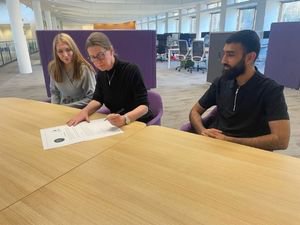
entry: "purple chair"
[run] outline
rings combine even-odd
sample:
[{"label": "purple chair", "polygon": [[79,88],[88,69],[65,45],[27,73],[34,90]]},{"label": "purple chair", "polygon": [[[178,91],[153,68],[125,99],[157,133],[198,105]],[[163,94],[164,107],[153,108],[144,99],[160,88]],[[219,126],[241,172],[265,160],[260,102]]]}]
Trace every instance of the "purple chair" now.
[{"label": "purple chair", "polygon": [[100,109],[95,112],[99,113],[104,114],[109,114],[110,112],[110,111],[104,104]]},{"label": "purple chair", "polygon": [[[158,93],[148,90],[148,95],[149,107],[153,114],[154,114],[154,118],[146,124],[148,125],[146,126],[153,125],[161,125],[161,119],[163,112],[163,106],[161,97]],[[108,114],[110,113],[110,110],[104,106],[102,106],[98,111],[97,109],[97,113]]]},{"label": "purple chair", "polygon": [[51,97],[47,98],[41,101],[45,102],[50,103],[51,103],[51,98],[49,98]]},{"label": "purple chair", "polygon": [[157,93],[153,91],[149,90],[148,89],[148,94],[149,108],[152,112],[154,116],[154,118],[147,123],[147,126],[152,125],[161,125],[161,118],[163,114],[163,107],[162,100],[161,96]]},{"label": "purple chair", "polygon": [[[212,106],[215,107],[209,111],[206,115],[202,117],[202,121],[204,126],[207,127],[213,122],[216,116],[217,112],[217,108],[216,106]],[[192,133],[195,133],[195,131],[190,122],[183,124],[180,128],[180,130]]]}]

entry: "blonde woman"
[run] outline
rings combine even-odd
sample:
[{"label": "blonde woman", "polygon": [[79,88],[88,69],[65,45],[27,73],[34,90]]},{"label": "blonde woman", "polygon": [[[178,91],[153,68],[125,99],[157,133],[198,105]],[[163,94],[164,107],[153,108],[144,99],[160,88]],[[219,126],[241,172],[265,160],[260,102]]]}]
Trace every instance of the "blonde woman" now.
[{"label": "blonde woman", "polygon": [[77,108],[83,108],[91,101],[95,89],[96,81],[95,76],[95,72],[93,68],[84,58],[80,52],[75,42],[68,34],[64,33],[59,33],[54,37],[53,44],[53,60],[48,64],[48,69],[50,76],[50,81],[51,103],[64,105]]}]

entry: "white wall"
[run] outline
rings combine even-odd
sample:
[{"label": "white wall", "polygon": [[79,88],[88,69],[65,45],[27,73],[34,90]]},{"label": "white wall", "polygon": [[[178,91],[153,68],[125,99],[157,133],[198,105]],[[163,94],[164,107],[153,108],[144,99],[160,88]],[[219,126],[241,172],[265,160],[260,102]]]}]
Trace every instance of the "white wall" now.
[{"label": "white wall", "polygon": [[63,24],[63,28],[61,29],[68,30],[81,30],[86,26],[79,24]]},{"label": "white wall", "polygon": [[12,33],[10,27],[10,25],[4,25],[0,26],[0,41],[11,41],[12,39]]}]

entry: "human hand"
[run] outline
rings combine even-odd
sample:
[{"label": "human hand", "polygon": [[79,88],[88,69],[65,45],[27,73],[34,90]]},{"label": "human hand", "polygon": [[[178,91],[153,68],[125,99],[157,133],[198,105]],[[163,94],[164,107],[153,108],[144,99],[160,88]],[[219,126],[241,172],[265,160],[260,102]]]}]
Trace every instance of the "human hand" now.
[{"label": "human hand", "polygon": [[220,130],[213,128],[208,128],[210,129],[206,129],[201,132],[201,135],[214,138],[220,137],[217,139],[221,138],[221,135],[223,135],[221,130]]},{"label": "human hand", "polygon": [[79,123],[83,121],[85,121],[90,122],[88,114],[88,112],[84,110],[81,110],[79,114],[78,113],[75,117],[71,118],[68,122],[67,120],[67,125],[70,126],[75,126]]},{"label": "human hand", "polygon": [[106,119],[113,125],[119,127],[121,127],[125,125],[126,124],[125,119],[125,117],[119,114],[116,114],[115,113],[107,115]]}]

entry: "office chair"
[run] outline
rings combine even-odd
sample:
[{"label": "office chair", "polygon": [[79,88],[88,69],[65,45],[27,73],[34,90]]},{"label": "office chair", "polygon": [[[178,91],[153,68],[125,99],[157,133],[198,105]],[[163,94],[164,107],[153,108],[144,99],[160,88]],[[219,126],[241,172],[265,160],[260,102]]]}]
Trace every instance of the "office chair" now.
[{"label": "office chair", "polygon": [[104,114],[109,114],[110,112],[110,111],[104,104],[100,109],[95,112],[99,113]]},{"label": "office chair", "polygon": [[[194,63],[195,63],[197,72],[200,70],[204,73],[206,70],[207,69],[205,56],[204,51],[204,42],[200,40],[194,40],[192,43],[192,56],[191,58]],[[190,72],[192,72],[192,69],[194,68],[189,68]]]},{"label": "office chair", "polygon": [[49,97],[43,100],[42,101],[44,102],[51,103],[51,97]]},{"label": "office chair", "polygon": [[210,38],[209,34],[206,34],[204,37],[203,43],[204,41],[204,46],[205,48],[209,48],[210,42]]},{"label": "office chair", "polygon": [[[209,127],[210,123],[211,125],[213,121],[214,121],[217,114],[217,108],[218,107],[214,106],[210,109],[207,110],[209,110],[208,113],[202,116],[202,122],[204,126],[205,127]],[[195,131],[190,122],[183,124],[180,128],[181,131],[187,131],[185,132],[195,133]]]},{"label": "office chair", "polygon": [[205,36],[203,41],[204,43],[204,55],[206,62],[207,62],[209,50],[210,42],[210,35],[208,34],[206,35]]},{"label": "office chair", "polygon": [[157,93],[153,91],[149,90],[148,89],[148,94],[149,108],[152,112],[154,116],[154,118],[147,123],[147,126],[152,125],[161,125],[161,118],[163,114],[163,107],[162,100],[161,96]]},{"label": "office chair", "polygon": [[157,54],[156,61],[162,61],[160,62],[167,61],[166,50],[166,46],[162,45],[158,45],[157,48]]},{"label": "office chair", "polygon": [[190,59],[189,53],[188,42],[185,40],[180,40],[178,41],[179,51],[178,57],[180,64],[180,65],[175,68],[175,69],[179,71],[183,68],[187,69],[186,68],[186,63],[188,59]]}]

